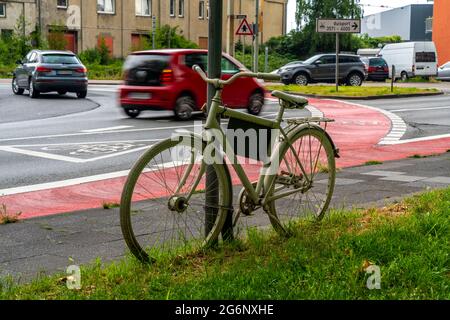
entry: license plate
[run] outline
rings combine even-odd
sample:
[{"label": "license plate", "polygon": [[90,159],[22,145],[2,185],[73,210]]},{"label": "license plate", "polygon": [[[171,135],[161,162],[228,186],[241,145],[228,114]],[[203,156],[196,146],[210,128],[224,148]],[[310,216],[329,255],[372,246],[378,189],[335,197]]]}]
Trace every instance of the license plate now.
[{"label": "license plate", "polygon": [[64,75],[72,75],[73,72],[68,70],[62,70],[57,72],[59,73],[57,74]]},{"label": "license plate", "polygon": [[132,99],[151,99],[151,95],[152,94],[148,93],[132,92],[128,94],[128,97]]}]

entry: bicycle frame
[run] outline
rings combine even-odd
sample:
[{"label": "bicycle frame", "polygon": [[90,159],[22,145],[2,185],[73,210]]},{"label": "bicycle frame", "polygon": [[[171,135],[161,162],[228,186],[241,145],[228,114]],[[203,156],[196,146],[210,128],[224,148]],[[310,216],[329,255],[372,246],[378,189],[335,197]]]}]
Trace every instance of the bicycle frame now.
[{"label": "bicycle frame", "polygon": [[[290,191],[285,194],[278,195],[269,199],[266,198],[267,192],[274,182],[277,174],[272,174],[266,175],[261,172],[259,179],[255,188],[246,174],[242,166],[239,162],[230,143],[217,118],[218,115],[221,115],[267,127],[271,129],[280,130],[277,139],[282,135],[285,139],[279,143],[278,150],[286,143],[292,148],[290,143],[290,139],[281,126],[282,119],[285,109],[282,103],[280,109],[275,120],[270,120],[230,109],[222,106],[222,88],[218,88],[212,101],[205,126],[205,131],[208,141],[212,138],[207,134],[212,130],[216,130],[221,136],[220,152],[226,154],[241,182],[251,199],[255,204],[259,204],[263,205],[268,202],[300,191],[298,190]],[[265,163],[262,170],[270,169],[274,162],[280,160],[275,158],[279,156],[278,151],[270,155],[270,161]],[[306,179],[309,182],[307,175],[296,152],[293,152]]]}]

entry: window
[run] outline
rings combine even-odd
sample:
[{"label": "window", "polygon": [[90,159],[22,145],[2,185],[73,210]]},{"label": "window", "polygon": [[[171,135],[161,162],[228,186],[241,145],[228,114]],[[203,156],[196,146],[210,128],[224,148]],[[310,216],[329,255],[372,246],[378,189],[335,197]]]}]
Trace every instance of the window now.
[{"label": "window", "polygon": [[202,0],[203,1],[199,1],[199,19],[204,19],[205,15],[205,2]]},{"label": "window", "polygon": [[221,67],[222,73],[229,74],[233,74],[239,72],[239,68],[233,63],[231,61],[224,57],[222,57],[221,63]]},{"label": "window", "polygon": [[170,0],[169,3],[169,8],[170,16],[175,16],[175,0]]},{"label": "window", "polygon": [[139,16],[150,16],[151,14],[152,5],[151,0],[135,0],[135,5],[136,15]]},{"label": "window", "polygon": [[192,54],[189,54],[185,56],[185,64],[188,68],[192,69],[192,66],[195,65],[199,65],[201,69],[205,72],[207,72],[207,54],[200,53],[196,53]]},{"label": "window", "polygon": [[97,0],[97,12],[99,13],[110,14],[114,14],[115,12],[115,0]]},{"label": "window", "polygon": [[370,59],[370,66],[376,67],[380,67],[380,66],[382,67],[387,66],[387,65],[384,59],[378,58],[372,58],[374,59]]},{"label": "window", "polygon": [[326,55],[328,56],[324,56],[322,57],[317,61],[321,61],[324,64],[335,64],[336,62],[336,56]]},{"label": "window", "polygon": [[417,52],[416,55],[416,61],[417,63],[436,62],[436,54],[433,52]]},{"label": "window", "polygon": [[57,8],[63,8],[67,9],[68,5],[68,0],[57,0]]},{"label": "window", "polygon": [[13,30],[9,29],[2,29],[1,32],[1,38],[4,39],[11,39],[13,35]]},{"label": "window", "polygon": [[178,16],[180,17],[184,17],[184,0],[179,0],[178,12]]},{"label": "window", "polygon": [[6,4],[4,3],[0,3],[0,16],[1,18],[6,17]]},{"label": "window", "polygon": [[78,64],[80,63],[76,56],[72,55],[56,54],[46,54],[42,56],[42,63],[55,64]]}]

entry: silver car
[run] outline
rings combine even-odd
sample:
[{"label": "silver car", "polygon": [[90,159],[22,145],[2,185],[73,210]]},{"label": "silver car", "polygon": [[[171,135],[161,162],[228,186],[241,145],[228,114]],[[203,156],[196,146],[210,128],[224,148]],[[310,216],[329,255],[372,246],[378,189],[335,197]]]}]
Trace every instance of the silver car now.
[{"label": "silver car", "polygon": [[19,95],[23,94],[24,90],[28,90],[30,98],[37,98],[42,93],[57,91],[61,96],[69,92],[75,92],[78,98],[82,99],[86,97],[88,85],[87,69],[78,58],[75,54],[69,51],[43,50],[31,50],[23,60],[17,62],[18,65],[13,74],[12,87],[14,94]]},{"label": "silver car", "polygon": [[439,67],[438,72],[438,74],[437,79],[440,80],[446,81],[450,81],[450,61]]}]

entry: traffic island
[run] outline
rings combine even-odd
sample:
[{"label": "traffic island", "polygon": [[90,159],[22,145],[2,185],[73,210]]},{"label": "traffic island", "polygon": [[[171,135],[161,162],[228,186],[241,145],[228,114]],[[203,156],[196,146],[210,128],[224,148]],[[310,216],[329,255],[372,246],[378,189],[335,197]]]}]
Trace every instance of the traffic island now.
[{"label": "traffic island", "polygon": [[367,100],[393,98],[401,98],[421,96],[428,96],[441,95],[444,93],[436,88],[395,87],[392,92],[389,87],[361,87],[345,86],[339,87],[339,91],[336,91],[335,86],[327,85],[297,86],[299,85],[269,85],[265,88],[270,91],[277,90],[283,91],[308,97],[323,98],[357,100]]}]

